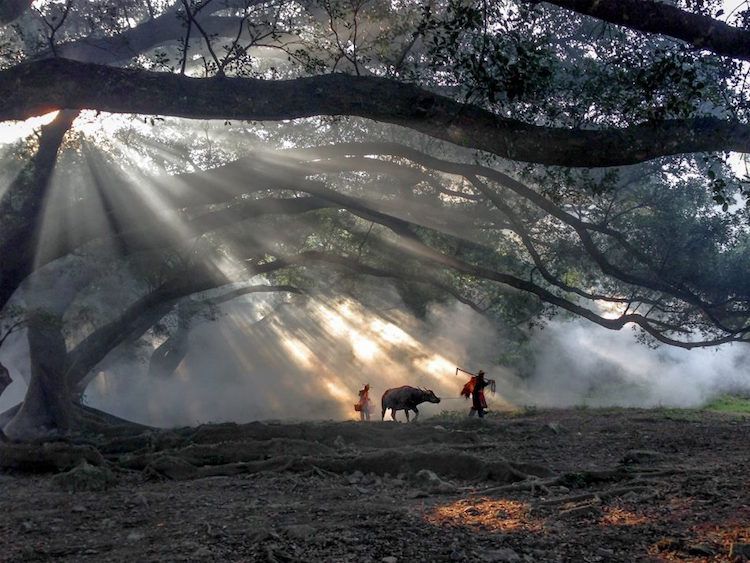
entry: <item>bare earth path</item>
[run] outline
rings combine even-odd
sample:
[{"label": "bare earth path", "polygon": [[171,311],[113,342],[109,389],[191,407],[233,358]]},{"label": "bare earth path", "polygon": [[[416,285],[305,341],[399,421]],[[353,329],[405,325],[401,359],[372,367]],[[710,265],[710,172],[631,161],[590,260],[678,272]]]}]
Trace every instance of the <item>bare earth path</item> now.
[{"label": "bare earth path", "polygon": [[[750,419],[709,413],[626,410],[560,410],[475,420],[436,417],[414,424],[375,423],[227,424],[90,441],[88,449],[63,443],[67,457],[56,473],[31,474],[14,460],[21,450],[5,443],[0,451],[0,561],[328,561],[332,562],[499,561],[744,561],[750,554]],[[83,456],[91,462],[63,474]]]}]

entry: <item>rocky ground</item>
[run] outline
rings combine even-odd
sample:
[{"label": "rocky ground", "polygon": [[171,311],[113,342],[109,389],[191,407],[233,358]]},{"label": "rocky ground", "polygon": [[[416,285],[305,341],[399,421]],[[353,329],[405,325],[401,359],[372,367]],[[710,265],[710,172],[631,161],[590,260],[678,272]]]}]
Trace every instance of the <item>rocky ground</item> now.
[{"label": "rocky ground", "polygon": [[26,445],[0,444],[0,561],[256,561],[279,562],[586,561],[743,561],[750,557],[750,418],[688,411],[558,410],[496,416],[482,421],[457,417],[428,418],[416,424],[378,423],[223,424],[168,431],[110,435],[64,443]]}]

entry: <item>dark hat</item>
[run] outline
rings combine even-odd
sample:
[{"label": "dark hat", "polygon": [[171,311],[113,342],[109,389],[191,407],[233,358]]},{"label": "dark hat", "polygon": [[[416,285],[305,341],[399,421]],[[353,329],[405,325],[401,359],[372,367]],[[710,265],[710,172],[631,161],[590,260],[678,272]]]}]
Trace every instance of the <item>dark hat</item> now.
[{"label": "dark hat", "polygon": [[482,370],[479,370],[478,373],[478,375],[483,375],[486,373]]}]

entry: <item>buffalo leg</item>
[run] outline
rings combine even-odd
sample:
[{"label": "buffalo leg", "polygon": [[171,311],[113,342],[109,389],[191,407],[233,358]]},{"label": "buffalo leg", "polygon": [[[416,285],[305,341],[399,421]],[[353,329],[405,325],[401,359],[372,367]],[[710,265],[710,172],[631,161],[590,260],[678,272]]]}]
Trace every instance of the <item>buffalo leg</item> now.
[{"label": "buffalo leg", "polygon": [[410,417],[409,410],[407,407],[406,409],[404,409],[406,417],[407,422],[411,421],[410,420]]},{"label": "buffalo leg", "polygon": [[397,409],[393,408],[391,410],[391,416],[393,421],[396,421],[396,410]]},{"label": "buffalo leg", "polygon": [[416,406],[412,408],[415,414],[414,417],[414,421],[416,422],[419,415],[419,412]]}]

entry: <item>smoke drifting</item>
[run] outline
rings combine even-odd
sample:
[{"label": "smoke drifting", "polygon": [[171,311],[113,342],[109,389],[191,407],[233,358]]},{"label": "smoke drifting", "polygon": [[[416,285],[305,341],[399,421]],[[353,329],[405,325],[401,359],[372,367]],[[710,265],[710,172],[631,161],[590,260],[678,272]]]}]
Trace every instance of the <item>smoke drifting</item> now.
[{"label": "smoke drifting", "polygon": [[[148,377],[148,364],[122,349],[107,359],[86,392],[86,403],[114,414],[148,424],[165,427],[224,421],[353,419],[358,389],[369,382],[377,420],[380,414],[379,398],[385,389],[406,384],[430,388],[444,400],[439,405],[425,404],[421,410],[424,417],[451,410],[468,411],[468,403],[457,395],[468,376],[454,373],[457,366],[473,371],[483,367],[498,384],[498,395],[488,395],[490,409],[501,410],[527,405],[562,407],[575,405],[645,407],[662,406],[687,407],[700,406],[723,392],[750,392],[750,375],[746,369],[747,352],[741,345],[689,351],[666,347],[651,349],[636,341],[632,331],[612,332],[580,320],[554,321],[533,334],[529,349],[530,375],[523,380],[510,370],[493,367],[503,350],[504,337],[476,312],[461,304],[433,305],[423,320],[407,314],[393,291],[381,288],[381,294],[368,305],[345,298],[305,297],[277,306],[270,297],[255,293],[225,304],[217,319],[195,322],[189,336],[189,353],[170,378]],[[0,357],[16,379],[0,399],[0,412],[21,400],[26,385],[20,374],[28,374],[25,334],[19,333],[3,346]]]},{"label": "smoke drifting", "polygon": [[750,372],[746,369],[749,350],[747,346],[727,345],[717,348],[688,350],[665,346],[651,350],[635,340],[634,332],[627,330],[614,332],[581,320],[554,322],[535,334],[532,348],[536,363],[534,374],[526,383],[525,392],[532,403],[542,406],[569,406],[574,405],[644,407],[664,406],[677,407],[698,407],[724,392],[750,393]]},{"label": "smoke drifting", "polygon": [[257,419],[346,419],[354,417],[353,405],[357,399],[357,392],[366,382],[372,386],[371,398],[378,413],[380,396],[387,388],[407,384],[433,389],[439,396],[455,399],[438,405],[424,405],[423,412],[427,415],[439,412],[439,408],[456,409],[465,405],[455,400],[466,376],[455,374],[455,367],[469,358],[485,361],[476,365],[487,365],[494,347],[494,335],[486,321],[463,306],[435,306],[423,322],[394,307],[379,315],[361,304],[345,298],[301,298],[283,305],[258,323],[258,310],[268,306],[263,297],[249,296],[240,304],[234,301],[216,321],[201,322],[189,334],[190,350],[174,375],[169,378],[148,378],[146,365],[135,363],[114,364],[95,379],[87,392],[87,403],[124,417],[161,426],[184,425],[212,421],[245,421]]},{"label": "smoke drifting", "polygon": [[379,397],[386,388],[406,384],[431,388],[445,400],[439,405],[424,405],[425,416],[447,410],[466,410],[468,404],[457,396],[467,376],[454,374],[456,365],[473,371],[483,366],[498,383],[498,395],[488,397],[492,408],[503,409],[524,405],[560,407],[573,405],[649,407],[656,406],[692,407],[702,405],[718,394],[733,391],[750,391],[750,375],[742,367],[747,353],[737,345],[715,350],[648,349],[636,341],[631,331],[613,332],[580,321],[554,322],[533,335],[530,361],[536,362],[532,375],[523,381],[509,370],[489,367],[502,352],[503,338],[482,317],[463,305],[434,305],[424,321],[392,309],[386,314],[378,314],[348,299],[325,300],[318,298],[287,305],[267,320],[256,324],[250,311],[259,307],[258,298],[247,299],[244,315],[236,305],[217,321],[200,323],[190,334],[190,352],[172,379],[147,379],[145,366],[126,366],[130,373],[101,374],[89,389],[90,403],[125,417],[163,426],[227,420],[242,421],[257,419],[352,419],[358,389],[370,382],[377,411]]}]

